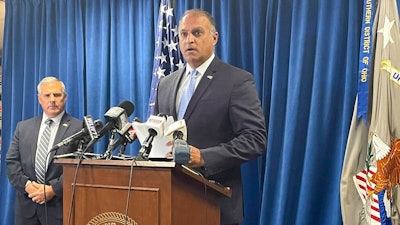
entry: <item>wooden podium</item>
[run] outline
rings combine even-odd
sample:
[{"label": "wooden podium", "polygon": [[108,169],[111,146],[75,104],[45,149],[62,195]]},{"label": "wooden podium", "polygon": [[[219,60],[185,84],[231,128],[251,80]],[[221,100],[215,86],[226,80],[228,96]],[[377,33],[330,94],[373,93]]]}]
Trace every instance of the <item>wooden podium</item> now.
[{"label": "wooden podium", "polygon": [[220,224],[220,212],[219,207],[215,200],[216,197],[230,197],[231,193],[230,189],[216,184],[204,178],[200,175],[189,169],[171,162],[134,161],[114,160],[82,160],[77,170],[79,159],[55,159],[56,163],[62,164],[64,181],[63,190],[63,225],[70,225],[126,225],[216,225]]}]

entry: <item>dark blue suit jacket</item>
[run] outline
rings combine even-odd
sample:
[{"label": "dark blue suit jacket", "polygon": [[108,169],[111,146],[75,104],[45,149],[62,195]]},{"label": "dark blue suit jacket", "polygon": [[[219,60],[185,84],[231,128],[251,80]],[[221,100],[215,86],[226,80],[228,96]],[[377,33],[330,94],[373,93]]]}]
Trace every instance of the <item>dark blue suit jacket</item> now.
[{"label": "dark blue suit jacket", "polygon": [[[35,164],[35,159],[38,135],[42,116],[38,116],[27,120],[21,121],[17,124],[13,139],[6,155],[6,161],[7,175],[11,183],[17,191],[16,194],[15,205],[16,215],[24,216],[30,218],[35,214],[36,210],[39,205],[33,202],[27,195],[25,191],[25,185],[28,180],[36,181]],[[51,160],[49,164],[46,176],[47,184],[51,185],[56,195],[47,204],[49,219],[49,224],[51,224],[51,217],[62,218],[62,204],[63,185],[62,166],[58,164],[53,164]],[[54,141],[54,145],[60,142],[65,138],[70,136],[81,130],[83,125],[81,121],[65,113],[62,118]],[[52,152],[49,157],[52,159],[55,154],[61,154],[74,152],[77,146],[73,144],[71,145],[62,147],[56,151]]]},{"label": "dark blue suit jacket", "polygon": [[[206,164],[202,172],[207,178],[215,180],[232,189],[232,198],[222,197],[218,200],[221,210],[221,224],[229,224],[240,223],[243,217],[242,194],[241,163],[248,161],[264,153],[266,146],[266,130],[264,117],[252,74],[248,72],[225,63],[215,57],[203,76],[190,101],[184,117],[188,131],[188,144],[199,148]],[[185,71],[181,69],[163,78],[159,84],[154,114],[161,113],[177,117],[176,104],[176,97],[180,82]]]}]

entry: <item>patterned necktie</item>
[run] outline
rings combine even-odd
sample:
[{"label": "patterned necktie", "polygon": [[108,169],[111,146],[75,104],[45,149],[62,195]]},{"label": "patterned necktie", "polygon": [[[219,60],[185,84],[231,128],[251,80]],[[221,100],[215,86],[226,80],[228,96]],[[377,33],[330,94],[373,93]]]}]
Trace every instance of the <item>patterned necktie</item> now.
[{"label": "patterned necktie", "polygon": [[193,94],[195,89],[196,79],[199,74],[196,70],[192,70],[190,73],[190,80],[189,84],[183,93],[181,98],[178,110],[178,119],[182,119],[185,113],[186,109]]},{"label": "patterned necktie", "polygon": [[51,125],[54,121],[50,119],[47,119],[45,123],[46,123],[46,127],[41,136],[39,144],[37,149],[36,156],[35,170],[38,183],[44,183],[44,179],[46,171],[46,165],[48,149],[51,131]]}]

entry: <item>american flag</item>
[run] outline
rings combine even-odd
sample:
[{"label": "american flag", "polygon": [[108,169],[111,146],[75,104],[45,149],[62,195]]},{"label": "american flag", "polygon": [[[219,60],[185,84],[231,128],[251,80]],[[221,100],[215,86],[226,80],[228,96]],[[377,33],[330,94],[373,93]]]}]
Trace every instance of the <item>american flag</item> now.
[{"label": "american flag", "polygon": [[155,101],[157,93],[157,87],[158,83],[162,78],[176,70],[184,67],[183,58],[179,49],[178,36],[178,28],[174,16],[173,9],[169,0],[161,0],[159,11],[158,23],[156,35],[152,79],[150,97],[149,99],[148,116],[153,115]]},{"label": "american flag", "polygon": [[356,186],[357,191],[359,194],[364,205],[366,214],[370,216],[365,218],[369,225],[381,225],[380,211],[379,208],[378,195],[373,193],[372,196],[369,196],[369,192],[372,192],[376,185],[375,183],[370,182],[371,178],[375,174],[377,169],[374,167],[370,167],[368,171],[365,169],[354,176],[353,179]]},{"label": "american flag", "polygon": [[[397,190],[400,167],[398,160],[399,156],[396,143],[400,138],[400,87],[400,26],[398,10],[396,0],[379,0],[374,8],[371,0],[365,0],[364,5],[368,7],[365,15],[369,23],[373,22],[373,29],[363,29],[361,33],[362,37],[366,36],[362,51],[371,52],[371,59],[364,55],[362,63],[371,65],[371,70],[368,78],[370,91],[368,95],[368,121],[358,120],[354,113],[349,133],[342,173],[341,191],[343,224],[367,224],[372,225],[376,224],[383,225],[400,224],[399,220],[395,213],[395,209],[400,207],[399,201],[394,201],[390,194]],[[355,174],[354,183],[360,198],[357,197],[353,187],[349,186],[349,176]],[[374,16],[367,10],[376,9]],[[371,49],[366,45],[373,41]],[[353,109],[358,111],[358,105]]]}]

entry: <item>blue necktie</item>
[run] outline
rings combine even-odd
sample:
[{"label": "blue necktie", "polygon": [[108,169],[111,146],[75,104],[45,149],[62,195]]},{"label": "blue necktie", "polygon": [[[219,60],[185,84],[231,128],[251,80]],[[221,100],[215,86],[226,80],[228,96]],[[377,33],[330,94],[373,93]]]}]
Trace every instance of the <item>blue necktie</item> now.
[{"label": "blue necktie", "polygon": [[37,149],[36,156],[35,170],[38,183],[44,183],[44,179],[46,170],[46,165],[48,149],[51,131],[51,124],[54,122],[50,119],[49,119],[45,121],[46,125],[46,127],[41,136],[39,144]]},{"label": "blue necktie", "polygon": [[193,94],[195,89],[196,79],[199,74],[196,70],[192,70],[190,73],[190,80],[189,84],[183,93],[181,97],[181,98],[178,110],[178,119],[182,119],[185,113],[186,109]]}]

